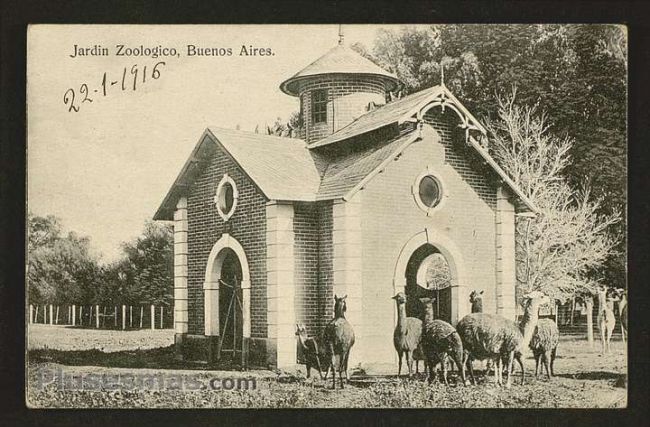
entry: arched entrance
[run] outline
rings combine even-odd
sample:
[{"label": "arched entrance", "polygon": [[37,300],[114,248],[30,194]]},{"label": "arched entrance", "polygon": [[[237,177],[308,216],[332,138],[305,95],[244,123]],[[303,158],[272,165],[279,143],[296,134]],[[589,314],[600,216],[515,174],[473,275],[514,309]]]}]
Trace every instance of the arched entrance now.
[{"label": "arched entrance", "polygon": [[432,228],[426,229],[412,236],[403,246],[398,256],[394,272],[393,284],[395,293],[405,292],[411,301],[407,304],[407,316],[419,316],[422,309],[417,298],[424,296],[438,298],[438,304],[434,304],[434,315],[453,324],[469,312],[469,306],[467,286],[467,279],[461,254],[454,242],[445,235]]},{"label": "arched entrance", "polygon": [[211,337],[210,346],[210,360],[236,364],[247,365],[248,343],[250,336],[250,276],[247,259],[243,249],[237,240],[225,233],[220,240],[214,245],[207,262],[204,286],[204,301],[205,335]]},{"label": "arched entrance", "polygon": [[436,247],[427,243],[415,250],[408,261],[405,274],[406,282],[405,292],[407,296],[407,316],[422,318],[423,314],[423,308],[417,299],[425,296],[435,299],[433,303],[434,317],[451,323],[451,313],[452,295],[451,276],[447,261]]}]

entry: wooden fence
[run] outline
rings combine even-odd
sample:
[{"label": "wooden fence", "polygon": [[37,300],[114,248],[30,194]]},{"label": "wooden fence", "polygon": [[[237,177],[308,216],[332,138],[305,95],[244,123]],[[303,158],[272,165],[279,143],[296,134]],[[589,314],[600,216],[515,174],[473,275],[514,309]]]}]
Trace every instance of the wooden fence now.
[{"label": "wooden fence", "polygon": [[145,328],[156,329],[170,328],[174,325],[171,311],[167,307],[160,305],[140,305],[136,306],[130,305],[113,305],[109,306],[103,305],[39,305],[29,304],[29,324],[36,323],[54,325],[66,325],[78,327],[84,327],[112,329],[141,329]]}]

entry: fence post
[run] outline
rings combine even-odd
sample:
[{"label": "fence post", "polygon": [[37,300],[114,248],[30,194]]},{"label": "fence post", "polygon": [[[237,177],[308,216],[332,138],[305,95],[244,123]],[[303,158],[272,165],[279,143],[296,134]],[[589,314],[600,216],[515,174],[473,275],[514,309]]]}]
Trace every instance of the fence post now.
[{"label": "fence post", "polygon": [[49,324],[51,325],[55,324],[53,322],[53,305],[51,304],[49,304]]},{"label": "fence post", "polygon": [[114,306],[114,326],[117,327],[117,306]]},{"label": "fence post", "polygon": [[163,317],[164,309],[162,305],[160,308],[160,329],[163,329]]},{"label": "fence post", "polygon": [[99,318],[100,320],[99,313],[99,305],[95,305],[96,313],[95,317],[96,323],[96,328],[99,328],[100,326]]},{"label": "fence post", "polygon": [[132,308],[133,308],[130,304],[129,307],[129,327],[132,328],[132,322],[133,318],[132,313]]},{"label": "fence post", "polygon": [[122,307],[122,330],[125,330],[126,326],[126,305],[123,304]]},{"label": "fence post", "polygon": [[59,307],[57,304],[56,309],[55,324],[58,324],[59,314]]},{"label": "fence post", "polygon": [[142,329],[143,327],[143,321],[144,307],[142,306],[141,305],[140,316],[139,328]]},{"label": "fence post", "polygon": [[74,326],[76,325],[76,305],[73,304],[71,308],[72,310],[72,317],[71,315],[72,322],[71,322],[73,327]]},{"label": "fence post", "polygon": [[151,317],[151,329],[154,330],[155,328],[155,307],[152,303],[152,305],[150,305]]},{"label": "fence post", "polygon": [[34,308],[32,304],[30,304],[29,307],[29,324],[31,324],[33,323],[34,315]]}]

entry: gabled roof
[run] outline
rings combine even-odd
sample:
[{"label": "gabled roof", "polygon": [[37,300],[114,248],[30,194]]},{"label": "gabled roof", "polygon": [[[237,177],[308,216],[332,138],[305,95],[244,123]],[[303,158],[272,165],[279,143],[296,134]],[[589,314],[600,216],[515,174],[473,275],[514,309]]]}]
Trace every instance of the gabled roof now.
[{"label": "gabled roof", "polygon": [[177,200],[189,187],[209,158],[219,148],[234,161],[269,200],[298,201],[315,201],[348,198],[385,167],[388,162],[419,137],[420,132],[416,130],[400,134],[395,129],[392,139],[374,142],[365,148],[361,145],[347,154],[335,154],[342,151],[334,150],[329,153],[314,148],[341,142],[386,126],[408,122],[418,123],[429,109],[436,106],[452,109],[460,116],[462,126],[467,130],[467,143],[474,148],[487,164],[518,199],[518,209],[538,211],[534,205],[490,155],[486,149],[470,134],[470,130],[486,134],[485,129],[444,86],[436,86],[395,101],[362,116],[341,130],[309,146],[302,140],[213,127],[206,129],[155,215],[156,220],[172,220]]},{"label": "gabled roof", "polygon": [[388,72],[345,45],[339,44],[309,65],[285,81],[280,85],[280,89],[288,95],[297,96],[298,92],[299,82],[304,79],[320,75],[335,74],[346,74],[369,75],[376,76],[383,80],[387,90],[394,90],[400,86],[400,82],[394,74]]},{"label": "gabled roof", "polygon": [[384,105],[361,116],[351,123],[338,131],[309,145],[309,148],[320,147],[341,141],[395,123],[400,124],[406,121],[413,121],[422,108],[429,104],[436,105],[444,105],[457,110],[467,127],[486,133],[485,129],[479,122],[453,95],[445,86],[434,86]]},{"label": "gabled roof", "polygon": [[269,200],[314,201],[320,182],[320,176],[311,153],[306,149],[304,140],[272,136],[215,127],[211,127],[206,129],[154,216],[154,220],[171,220],[178,199],[197,176],[197,165],[206,162],[218,146],[232,159]]},{"label": "gabled roof", "polygon": [[400,152],[418,136],[418,132],[414,131],[406,134],[402,134],[391,140],[379,145],[370,147],[364,150],[332,159],[324,174],[318,191],[317,200],[325,200],[344,197],[348,195],[385,162]]}]

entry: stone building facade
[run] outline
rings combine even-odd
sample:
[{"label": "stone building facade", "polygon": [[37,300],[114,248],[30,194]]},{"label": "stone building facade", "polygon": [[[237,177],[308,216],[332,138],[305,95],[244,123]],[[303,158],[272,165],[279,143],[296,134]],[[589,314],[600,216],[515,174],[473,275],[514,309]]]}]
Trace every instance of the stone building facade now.
[{"label": "stone building facade", "polygon": [[[396,359],[391,340],[396,319],[393,295],[403,290],[410,297],[408,311],[418,315],[417,295],[432,294],[437,298],[437,315],[453,324],[470,311],[468,297],[472,289],[484,289],[484,310],[515,319],[515,215],[532,215],[536,209],[489,155],[485,129],[443,84],[387,103],[400,84],[399,79],[341,44],[281,84],[281,90],[299,99],[303,122],[302,139],[277,137],[217,128],[206,128],[154,217],[158,220],[174,220],[175,260],[175,333],[179,357],[246,366],[289,367],[298,363],[295,323],[305,324],[310,335],[319,336],[333,315],[333,295],[347,295],[347,316],[357,335],[349,366],[367,363],[393,363]],[[426,264],[434,254],[445,258],[450,279],[443,288],[430,289],[425,279]]]}]

